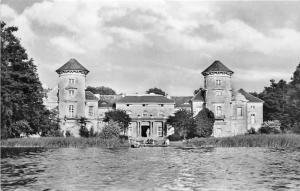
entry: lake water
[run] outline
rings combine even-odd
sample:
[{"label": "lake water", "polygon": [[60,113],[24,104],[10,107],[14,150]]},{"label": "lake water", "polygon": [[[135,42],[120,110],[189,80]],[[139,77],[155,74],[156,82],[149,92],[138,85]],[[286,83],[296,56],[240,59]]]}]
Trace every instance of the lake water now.
[{"label": "lake water", "polygon": [[1,149],[1,186],[2,190],[288,190],[300,190],[300,150],[278,150],[262,148],[225,148],[203,149],[162,148],[158,148],[115,149],[87,148],[83,149],[73,148],[49,149]]}]

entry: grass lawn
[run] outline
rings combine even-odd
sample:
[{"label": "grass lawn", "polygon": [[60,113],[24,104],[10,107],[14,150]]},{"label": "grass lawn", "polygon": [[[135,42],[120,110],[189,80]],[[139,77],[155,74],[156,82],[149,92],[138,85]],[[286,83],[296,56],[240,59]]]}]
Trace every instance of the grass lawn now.
[{"label": "grass lawn", "polygon": [[210,146],[217,147],[269,147],[278,148],[295,147],[299,147],[300,149],[300,135],[298,134],[258,134],[254,135],[240,135],[231,137],[213,138],[215,137],[205,138],[195,138],[188,140],[189,141],[185,144],[189,146],[200,147],[206,147]]},{"label": "grass lawn", "polygon": [[118,138],[110,139],[104,139],[97,137],[88,138],[63,137],[43,137],[39,138],[17,138],[1,140],[1,147],[36,147],[51,148],[72,147],[93,147],[114,148],[126,146],[129,147],[128,141],[124,141]]}]

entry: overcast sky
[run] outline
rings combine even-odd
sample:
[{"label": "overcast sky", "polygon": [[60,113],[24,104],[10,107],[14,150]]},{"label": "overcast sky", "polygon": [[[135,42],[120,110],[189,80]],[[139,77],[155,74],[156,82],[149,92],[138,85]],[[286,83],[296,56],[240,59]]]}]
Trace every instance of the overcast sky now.
[{"label": "overcast sky", "polygon": [[87,85],[96,86],[108,86],[120,93],[141,93],[154,86],[163,89],[170,95],[192,95],[193,90],[199,88],[203,83],[201,72],[205,69],[215,60],[219,60],[236,73],[233,74],[234,88],[243,88],[248,91],[260,91],[269,84],[270,79],[284,79],[289,81],[300,60],[300,2],[248,2],[154,1],[122,1],[54,0],[50,1],[42,0],[2,0],[1,11],[1,17],[10,25],[19,26],[19,31],[16,35],[21,38],[21,42],[38,67],[39,77],[43,84],[53,88],[57,84],[58,76],[54,71],[71,58],[75,58],[90,71],[87,77]]}]

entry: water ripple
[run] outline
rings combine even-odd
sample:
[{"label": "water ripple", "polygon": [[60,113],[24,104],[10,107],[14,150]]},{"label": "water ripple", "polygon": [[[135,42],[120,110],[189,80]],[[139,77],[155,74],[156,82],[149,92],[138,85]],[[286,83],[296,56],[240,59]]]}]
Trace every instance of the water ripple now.
[{"label": "water ripple", "polygon": [[32,149],[28,148],[20,149],[7,149],[1,148],[1,190],[14,190],[19,189],[26,190],[287,190],[300,190],[300,149],[291,150],[256,148],[220,148],[198,149],[166,148],[112,149],[90,148],[86,149],[74,148],[48,149]]}]

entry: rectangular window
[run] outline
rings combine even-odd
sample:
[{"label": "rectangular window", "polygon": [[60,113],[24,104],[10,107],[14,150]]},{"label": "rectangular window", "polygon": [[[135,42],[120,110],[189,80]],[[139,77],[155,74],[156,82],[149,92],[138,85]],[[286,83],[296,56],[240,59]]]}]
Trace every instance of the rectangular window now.
[{"label": "rectangular window", "polygon": [[69,83],[71,84],[75,84],[75,79],[69,79]]},{"label": "rectangular window", "polygon": [[89,116],[93,116],[94,114],[94,107],[93,106],[89,106]]},{"label": "rectangular window", "polygon": [[219,86],[221,85],[221,80],[216,80],[216,85]]},{"label": "rectangular window", "polygon": [[217,96],[221,96],[222,94],[222,90],[216,90],[216,94]]},{"label": "rectangular window", "polygon": [[163,136],[163,133],[162,126],[158,126],[158,136],[161,137]]},{"label": "rectangular window", "polygon": [[251,125],[255,124],[255,114],[251,114],[250,121],[251,121]]},{"label": "rectangular window", "polygon": [[251,105],[251,110],[255,110],[255,106],[253,105]]},{"label": "rectangular window", "polygon": [[74,92],[76,91],[72,90],[69,90],[69,96],[74,96]]},{"label": "rectangular window", "polygon": [[222,114],[222,107],[221,106],[217,106],[216,116],[217,114],[217,116],[221,116]]},{"label": "rectangular window", "polygon": [[162,108],[164,105],[164,104],[160,104]]},{"label": "rectangular window", "polygon": [[74,105],[69,105],[69,117],[74,117]]},{"label": "rectangular window", "polygon": [[237,107],[237,116],[243,116],[242,109],[242,107]]}]

